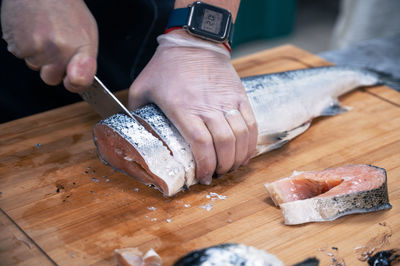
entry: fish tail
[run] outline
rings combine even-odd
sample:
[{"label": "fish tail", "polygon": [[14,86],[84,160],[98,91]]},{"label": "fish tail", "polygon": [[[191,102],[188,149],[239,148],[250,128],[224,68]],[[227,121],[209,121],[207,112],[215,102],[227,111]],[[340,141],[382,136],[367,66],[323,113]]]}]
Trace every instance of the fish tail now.
[{"label": "fish tail", "polygon": [[379,82],[377,85],[384,85],[392,88],[398,91],[400,91],[400,78],[393,75],[393,74],[369,68],[366,68],[366,70],[375,74],[378,76]]}]

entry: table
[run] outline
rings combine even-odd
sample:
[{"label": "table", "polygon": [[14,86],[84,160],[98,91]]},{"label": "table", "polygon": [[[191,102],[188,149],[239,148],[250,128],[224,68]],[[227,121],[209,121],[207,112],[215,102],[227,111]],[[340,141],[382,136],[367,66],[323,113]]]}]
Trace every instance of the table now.
[{"label": "table", "polygon": [[[330,258],[318,249],[324,248],[330,251],[332,247],[338,248],[338,254],[349,265],[367,265],[358,261],[354,249],[390,228],[394,232],[386,249],[400,246],[400,93],[383,86],[365,89],[358,89],[342,97],[343,104],[354,108],[349,112],[333,117],[316,119],[309,130],[281,148],[255,158],[246,166],[213,181],[211,186],[196,185],[172,198],[165,198],[158,191],[147,187],[120,173],[115,172],[98,159],[92,139],[92,127],[100,118],[85,101],[6,123],[0,125],[0,261],[5,265],[30,265],[34,264],[51,265],[115,265],[114,248],[137,247],[145,253],[151,247],[161,256],[165,265],[170,265],[178,258],[192,250],[220,243],[233,242],[247,244],[277,255],[285,264],[290,265],[309,257],[315,256],[321,260],[321,265],[328,265]],[[284,226],[281,211],[268,199],[264,183],[273,181],[291,174],[293,170],[318,170],[352,163],[373,164],[387,169],[390,202],[393,206],[392,210],[343,217],[332,222],[316,223],[294,226]],[[240,75],[244,76],[317,66],[329,65],[323,59],[290,45],[286,45],[235,60],[234,65]],[[225,200],[212,201],[206,197],[210,191],[226,196]],[[208,211],[199,207],[212,202],[212,209]],[[120,98],[126,98],[127,92],[118,93]],[[387,226],[378,225],[384,222]]]}]

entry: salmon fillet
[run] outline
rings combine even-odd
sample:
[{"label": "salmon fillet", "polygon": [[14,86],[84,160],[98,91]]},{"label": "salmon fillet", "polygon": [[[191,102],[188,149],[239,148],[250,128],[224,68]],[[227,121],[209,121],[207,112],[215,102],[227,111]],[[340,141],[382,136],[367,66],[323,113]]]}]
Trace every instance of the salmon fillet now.
[{"label": "salmon fillet", "polygon": [[298,224],[317,221],[330,221],[347,214],[360,213],[364,213],[392,208],[389,202],[387,187],[387,177],[385,169],[370,165],[362,165],[350,165],[318,171],[295,172],[289,177],[283,178],[272,183],[265,184],[269,195],[276,205],[281,208],[284,216],[285,224]]}]

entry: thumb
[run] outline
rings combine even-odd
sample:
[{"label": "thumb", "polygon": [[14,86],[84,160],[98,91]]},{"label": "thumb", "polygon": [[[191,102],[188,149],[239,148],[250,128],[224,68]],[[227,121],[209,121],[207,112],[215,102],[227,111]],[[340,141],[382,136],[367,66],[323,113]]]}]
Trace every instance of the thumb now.
[{"label": "thumb", "polygon": [[97,48],[90,45],[86,45],[79,48],[75,54],[72,57],[67,66],[66,73],[64,80],[64,84],[65,88],[72,92],[78,92],[84,89],[92,84],[97,67],[96,59],[97,55]]},{"label": "thumb", "polygon": [[128,100],[128,109],[130,110],[134,110],[143,106],[149,103],[149,99],[148,95],[149,93],[147,89],[145,83],[141,82],[141,76],[139,76],[133,83],[129,89]]}]

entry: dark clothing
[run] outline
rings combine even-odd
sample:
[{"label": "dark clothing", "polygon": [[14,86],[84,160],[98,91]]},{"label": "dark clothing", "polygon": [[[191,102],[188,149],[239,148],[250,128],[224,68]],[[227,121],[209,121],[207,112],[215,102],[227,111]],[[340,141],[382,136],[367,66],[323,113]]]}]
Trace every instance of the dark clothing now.
[{"label": "dark clothing", "polygon": [[[173,0],[92,0],[85,1],[95,18],[99,29],[99,47],[97,75],[109,89],[114,91],[128,88],[134,79],[140,72],[151,58],[157,46],[156,37],[164,32],[170,12],[175,4]],[[7,51],[7,43],[1,39],[0,44],[0,123],[8,121],[82,100],[79,96],[66,90],[63,85],[55,86],[48,86],[41,81],[39,73],[31,70],[26,66],[24,61],[17,58]]]}]

